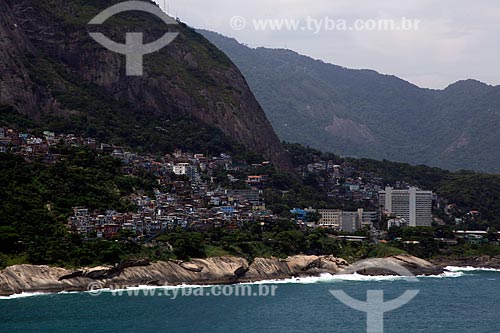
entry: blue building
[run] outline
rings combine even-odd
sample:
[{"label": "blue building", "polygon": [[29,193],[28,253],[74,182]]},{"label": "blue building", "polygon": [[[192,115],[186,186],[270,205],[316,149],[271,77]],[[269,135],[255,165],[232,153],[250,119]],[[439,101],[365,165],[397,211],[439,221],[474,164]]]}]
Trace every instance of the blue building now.
[{"label": "blue building", "polygon": [[290,210],[290,214],[291,213],[297,217],[297,219],[305,221],[307,220],[307,216],[308,212],[305,210],[297,208],[293,208],[295,209]]},{"label": "blue building", "polygon": [[223,207],[219,207],[220,211],[226,214],[230,215],[234,213],[235,209],[235,207],[233,206],[221,206]]}]

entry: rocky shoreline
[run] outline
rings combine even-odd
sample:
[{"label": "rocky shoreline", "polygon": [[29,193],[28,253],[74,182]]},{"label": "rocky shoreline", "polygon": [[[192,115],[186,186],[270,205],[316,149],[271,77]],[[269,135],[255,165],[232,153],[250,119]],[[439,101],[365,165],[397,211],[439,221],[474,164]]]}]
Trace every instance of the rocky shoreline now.
[{"label": "rocky shoreline", "polygon": [[496,256],[476,256],[478,257],[455,258],[443,257],[431,260],[431,263],[437,266],[443,268],[449,266],[464,267],[483,268],[500,269],[500,257]]},{"label": "rocky shoreline", "polygon": [[194,259],[190,262],[176,261],[155,262],[143,261],[132,261],[113,266],[106,266],[73,270],[48,266],[20,265],[12,266],[0,271],[0,296],[8,296],[21,293],[54,293],[66,291],[87,291],[89,285],[97,285],[102,288],[117,287],[123,288],[143,285],[156,286],[189,284],[187,285],[197,285],[229,284],[284,279],[296,277],[319,276],[324,273],[335,274],[348,274],[356,272],[368,275],[391,274],[390,269],[384,268],[396,264],[401,266],[414,275],[435,275],[443,273],[443,267],[418,258],[406,255],[402,255],[381,259],[365,264],[368,269],[352,270],[357,264],[351,265],[343,259],[332,256],[315,256],[297,255],[286,259],[270,258],[257,258],[250,263],[245,258],[229,257],[222,257],[203,259]]}]

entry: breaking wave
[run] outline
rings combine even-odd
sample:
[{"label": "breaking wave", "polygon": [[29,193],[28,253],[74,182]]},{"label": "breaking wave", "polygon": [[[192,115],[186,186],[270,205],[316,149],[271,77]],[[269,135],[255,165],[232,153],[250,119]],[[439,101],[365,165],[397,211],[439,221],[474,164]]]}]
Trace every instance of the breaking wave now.
[{"label": "breaking wave", "polygon": [[444,269],[451,272],[472,272],[476,271],[493,272],[500,272],[500,269],[488,268],[478,268],[470,266],[464,267],[450,266],[448,266]]}]

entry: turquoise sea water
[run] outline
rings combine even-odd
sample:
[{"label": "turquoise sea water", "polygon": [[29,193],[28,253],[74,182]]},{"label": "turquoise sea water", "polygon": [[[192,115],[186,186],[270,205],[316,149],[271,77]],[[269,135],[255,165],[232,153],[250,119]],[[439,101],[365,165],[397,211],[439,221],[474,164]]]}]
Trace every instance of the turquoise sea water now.
[{"label": "turquoise sea water", "polygon": [[[222,296],[182,296],[179,290],[175,300],[173,289],[138,289],[131,291],[137,296],[118,296],[108,291],[94,297],[88,293],[76,293],[4,298],[0,299],[0,332],[118,332],[122,333],[129,332],[366,332],[366,315],[351,309],[336,300],[328,290],[341,290],[358,299],[366,300],[366,290],[384,290],[387,300],[397,297],[408,289],[419,289],[420,293],[414,300],[400,309],[385,314],[385,332],[460,332],[493,333],[500,332],[500,272],[490,271],[466,271],[450,273],[440,277],[419,278],[419,282],[413,283],[393,278],[371,278],[361,276],[309,278],[287,281],[276,284],[275,296],[258,297]],[[250,285],[252,293],[271,292],[271,282],[264,287],[260,284]],[[213,293],[213,289],[208,287],[201,289],[185,289],[182,293]],[[235,291],[236,286],[228,286],[214,291],[229,294]],[[148,296],[155,290],[156,296]]]}]

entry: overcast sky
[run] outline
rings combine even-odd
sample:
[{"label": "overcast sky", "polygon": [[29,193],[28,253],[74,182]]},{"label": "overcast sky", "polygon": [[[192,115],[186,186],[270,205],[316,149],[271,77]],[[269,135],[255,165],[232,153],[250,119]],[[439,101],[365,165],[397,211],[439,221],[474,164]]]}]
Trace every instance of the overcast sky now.
[{"label": "overcast sky", "polygon": [[[306,55],[345,67],[374,69],[382,73],[396,75],[422,87],[443,88],[458,80],[472,78],[494,85],[500,85],[500,1],[496,0],[342,0],[254,0],[250,1],[232,0],[166,0],[170,14],[179,18],[190,26],[212,30],[237,39],[241,42],[253,47],[260,46],[291,49]],[[421,20],[417,30],[403,31],[323,31],[319,33],[307,30],[291,31],[287,29],[256,31],[253,24],[253,19],[301,19],[305,21],[307,17],[315,18],[319,24],[325,16],[338,21],[343,20],[351,24],[358,19],[393,19],[398,22],[402,17]],[[246,18],[246,27],[240,31],[231,27],[231,19],[236,16]],[[162,7],[164,0],[156,0]]]}]

